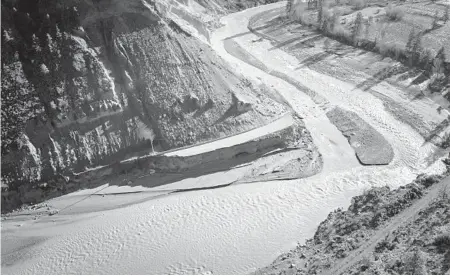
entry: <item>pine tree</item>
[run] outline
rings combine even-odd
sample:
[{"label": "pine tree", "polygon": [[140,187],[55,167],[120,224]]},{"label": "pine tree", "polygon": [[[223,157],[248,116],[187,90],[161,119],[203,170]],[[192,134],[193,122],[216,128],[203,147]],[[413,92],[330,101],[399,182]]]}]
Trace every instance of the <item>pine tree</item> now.
[{"label": "pine tree", "polygon": [[407,43],[405,47],[405,48],[407,52],[411,52],[412,50],[412,46],[415,36],[415,29],[413,28],[410,33],[409,36]]},{"label": "pine tree", "polygon": [[370,20],[369,19],[364,22],[365,24],[365,36],[368,40],[369,36],[370,24]]},{"label": "pine tree", "polygon": [[329,18],[325,18],[323,21],[321,28],[323,32],[328,33],[329,31]]},{"label": "pine tree", "polygon": [[424,33],[420,32],[414,37],[411,47],[410,58],[410,65],[413,66],[417,61],[418,63],[420,59],[420,55],[422,51],[422,38],[423,34]]},{"label": "pine tree", "polygon": [[336,12],[335,11],[329,19],[330,23],[329,21],[329,29],[331,33],[333,33],[336,25],[338,22],[338,18],[339,18]]},{"label": "pine tree", "polygon": [[435,57],[433,63],[433,72],[437,74],[439,74],[444,73],[445,67],[444,69],[445,59],[446,61],[445,50],[443,46],[438,52]]},{"label": "pine tree", "polygon": [[324,42],[325,51],[328,52],[330,49],[330,39],[326,38],[326,40]]},{"label": "pine tree", "polygon": [[438,15],[438,11],[436,11],[434,16],[432,25],[432,29],[436,29],[438,26],[438,22],[439,18]]},{"label": "pine tree", "polygon": [[384,25],[380,31],[380,36],[382,40],[385,38],[387,30],[386,31],[386,26],[385,27]]},{"label": "pine tree", "polygon": [[412,52],[417,53],[419,53],[422,47],[421,45],[422,41],[423,32],[419,32],[415,37],[412,44]]},{"label": "pine tree", "polygon": [[355,23],[354,21],[354,26],[352,36],[353,42],[356,43],[357,36],[358,36],[361,31],[362,27],[363,20],[362,13],[360,12],[358,12],[356,18]]},{"label": "pine tree", "polygon": [[445,22],[449,21],[450,17],[450,6],[447,6],[444,13],[444,20]]},{"label": "pine tree", "polygon": [[318,0],[318,15],[317,20],[318,28],[321,29],[322,29],[323,19],[323,11],[322,0]]}]

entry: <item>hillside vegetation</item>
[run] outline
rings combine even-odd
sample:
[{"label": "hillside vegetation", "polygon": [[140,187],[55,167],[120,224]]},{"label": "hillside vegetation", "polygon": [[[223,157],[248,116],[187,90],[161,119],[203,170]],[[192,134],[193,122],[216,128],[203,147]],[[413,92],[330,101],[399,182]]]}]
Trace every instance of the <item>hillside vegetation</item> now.
[{"label": "hillside vegetation", "polygon": [[281,255],[273,264],[256,272],[260,274],[350,274],[445,274],[450,268],[450,184],[449,177],[420,175],[413,183],[391,191],[389,187],[375,188],[368,190],[362,195],[353,198],[350,207],[346,210],[339,209],[329,214],[328,218],[320,224],[313,238],[288,253]]}]

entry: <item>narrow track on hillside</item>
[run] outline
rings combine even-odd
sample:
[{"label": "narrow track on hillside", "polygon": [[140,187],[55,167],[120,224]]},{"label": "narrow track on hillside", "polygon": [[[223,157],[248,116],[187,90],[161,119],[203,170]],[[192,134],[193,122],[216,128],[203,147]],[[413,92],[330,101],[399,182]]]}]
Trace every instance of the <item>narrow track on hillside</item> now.
[{"label": "narrow track on hillside", "polygon": [[380,242],[388,235],[400,227],[403,226],[417,218],[419,212],[425,208],[435,199],[441,194],[442,190],[449,186],[450,182],[450,177],[447,177],[431,187],[423,197],[416,201],[412,205],[395,216],[385,225],[380,226],[381,229],[376,232],[375,233],[370,240],[369,240],[342,260],[336,265],[332,267],[332,269],[322,272],[323,275],[337,275],[345,273],[348,273],[347,270],[360,261],[368,255],[374,252],[376,246]]}]

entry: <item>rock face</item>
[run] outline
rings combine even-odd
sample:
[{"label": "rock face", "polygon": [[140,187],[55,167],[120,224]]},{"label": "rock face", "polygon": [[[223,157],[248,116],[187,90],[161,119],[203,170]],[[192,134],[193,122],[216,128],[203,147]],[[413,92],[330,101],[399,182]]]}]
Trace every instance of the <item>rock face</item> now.
[{"label": "rock face", "polygon": [[[85,1],[81,0],[51,1],[6,0],[2,2],[2,170],[2,189],[16,190],[32,183],[47,181],[60,173],[82,171],[86,168],[108,164],[140,151],[164,150],[236,133],[263,124],[284,111],[284,107],[265,96],[263,91],[250,85],[232,72],[210,47],[191,34],[188,30],[197,28],[207,32],[206,26],[183,27],[168,14],[172,4],[189,10],[188,4],[206,10],[211,3],[201,7],[202,1],[161,1],[157,0],[137,1],[105,0]],[[269,103],[270,111],[261,106],[246,109],[238,116],[226,116],[226,111],[234,105],[234,95],[243,95],[251,101]],[[183,22],[203,22],[185,12]]]},{"label": "rock face", "polygon": [[377,131],[357,115],[356,113],[335,107],[332,111],[327,112],[327,116],[330,120],[343,134],[348,139],[350,144],[355,150],[358,160],[365,165],[387,165],[393,160],[394,154],[393,148],[383,136]]}]

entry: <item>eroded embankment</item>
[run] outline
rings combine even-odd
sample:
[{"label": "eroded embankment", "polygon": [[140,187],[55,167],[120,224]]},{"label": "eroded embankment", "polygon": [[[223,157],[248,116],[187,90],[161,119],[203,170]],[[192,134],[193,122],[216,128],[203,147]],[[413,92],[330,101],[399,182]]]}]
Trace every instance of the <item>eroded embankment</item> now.
[{"label": "eroded embankment", "polygon": [[330,120],[343,134],[348,139],[350,144],[355,150],[356,155],[359,161],[364,165],[387,165],[394,159],[394,152],[392,147],[382,135],[362,119],[356,114],[356,113],[336,107],[327,113],[327,115]]},{"label": "eroded embankment", "polygon": [[[312,142],[312,138],[299,118],[295,118],[290,125],[281,129],[241,143],[189,156],[165,155],[148,156],[116,163],[90,170],[68,177],[60,176],[52,181],[33,186],[29,191],[22,190],[18,192],[6,192],[2,193],[3,206],[7,206],[1,211],[6,212],[18,207],[22,204],[33,204],[81,189],[97,187],[106,183],[113,185],[142,186],[151,188],[185,179],[230,169],[237,166],[254,162],[254,167],[244,177],[251,181],[255,177],[261,175],[258,179],[263,181],[273,179],[290,178],[300,178],[314,175],[322,169],[322,160],[319,152]],[[282,163],[281,168],[274,165],[274,159]]]}]

